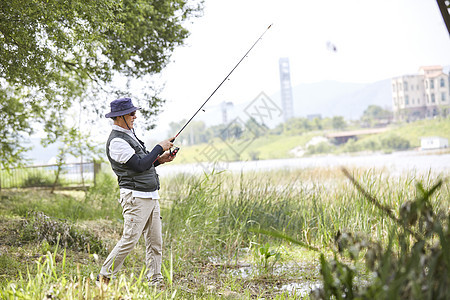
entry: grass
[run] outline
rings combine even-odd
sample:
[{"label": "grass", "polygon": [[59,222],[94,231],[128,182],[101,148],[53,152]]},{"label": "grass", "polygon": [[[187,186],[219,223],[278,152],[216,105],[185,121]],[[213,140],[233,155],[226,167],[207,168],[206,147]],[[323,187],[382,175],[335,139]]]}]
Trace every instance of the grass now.
[{"label": "grass", "polygon": [[[105,174],[94,188],[85,194],[61,193],[53,195],[41,191],[37,192],[15,191],[1,194],[0,239],[0,295],[5,299],[42,297],[49,295],[63,299],[82,298],[144,298],[152,295],[159,298],[197,299],[268,298],[281,299],[296,298],[293,292],[281,288],[294,283],[310,284],[319,282],[319,253],[295,245],[251,230],[256,229],[272,230],[292,237],[329,255],[337,231],[344,229],[367,234],[375,240],[387,242],[387,233],[397,225],[360,195],[338,169],[314,169],[284,170],[235,174],[221,172],[199,176],[183,174],[162,179],[161,204],[163,221],[164,253],[163,268],[167,289],[159,294],[149,290],[141,275],[144,265],[142,240],[126,260],[119,278],[106,290],[96,287],[93,281],[106,255],[120,237],[122,228],[120,206],[116,201],[118,194],[115,179]],[[429,173],[424,175],[412,174],[401,177],[393,177],[381,170],[352,169],[352,175],[382,203],[393,207],[397,213],[402,203],[416,197],[415,184],[420,181],[427,188],[443,175]],[[90,234],[102,242],[104,251],[94,251],[88,246],[82,249],[62,246],[62,240],[25,239],[26,227],[22,224],[36,224],[27,209],[43,212],[58,226],[74,226],[82,236]],[[447,182],[430,200],[437,212],[448,213],[450,190]],[[49,227],[33,226],[39,231],[49,231]]]},{"label": "grass", "polygon": [[[400,137],[409,142],[410,148],[416,148],[420,147],[420,141],[421,137],[430,136],[440,136],[450,140],[450,120],[447,118],[435,118],[437,119],[422,120],[412,123],[408,123],[391,125],[387,131],[379,134],[361,137],[353,146],[363,151],[392,151],[392,149],[380,149],[381,146],[377,146],[376,149],[371,149],[371,145],[379,145],[381,140],[396,136]],[[299,146],[305,148],[305,146],[314,136],[323,136],[328,132],[324,131],[314,131],[310,132],[306,132],[301,135],[267,135],[247,141],[243,144],[249,145],[238,152],[240,160],[270,159],[289,158],[294,156],[289,152]],[[228,141],[228,144],[218,138],[216,138],[208,143],[190,146],[182,146],[180,154],[174,162],[179,164],[192,163],[203,161],[216,161],[217,157],[211,158],[212,153],[222,153],[225,155],[218,160],[229,161],[238,160],[237,156],[232,149],[236,149],[241,150],[233,141]],[[349,151],[348,147],[342,146],[340,147],[330,148],[333,153],[340,153]]]}]

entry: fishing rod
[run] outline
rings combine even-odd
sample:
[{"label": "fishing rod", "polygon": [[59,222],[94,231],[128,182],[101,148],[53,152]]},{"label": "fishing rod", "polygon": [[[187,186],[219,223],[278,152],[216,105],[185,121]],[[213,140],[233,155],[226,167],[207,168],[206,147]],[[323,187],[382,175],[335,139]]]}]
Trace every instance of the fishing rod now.
[{"label": "fishing rod", "polygon": [[[272,24],[270,24],[261,35],[254,43],[241,59],[238,62],[234,67],[222,81],[216,88],[212,93],[204,102],[200,107],[194,114],[179,131],[176,135],[171,141],[172,142],[176,141],[175,140],[178,136],[192,120],[204,106],[211,98],[222,85],[229,77],[239,65],[247,56],[249,53],[262,38],[267,31],[271,28]],[[175,148],[176,152],[177,151],[179,149]]]}]

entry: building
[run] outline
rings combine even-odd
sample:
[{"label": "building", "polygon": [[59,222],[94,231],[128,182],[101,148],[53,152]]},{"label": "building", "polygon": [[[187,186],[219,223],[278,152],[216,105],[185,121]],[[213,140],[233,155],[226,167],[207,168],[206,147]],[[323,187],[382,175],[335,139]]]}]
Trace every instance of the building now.
[{"label": "building", "polygon": [[442,137],[434,136],[432,137],[422,137],[421,140],[421,149],[424,150],[429,150],[436,149],[447,148],[448,146],[448,139]]},{"label": "building", "polygon": [[420,119],[429,118],[436,116],[448,116],[450,107],[450,87],[449,74],[444,73],[442,66],[428,66],[420,68],[418,74],[400,76],[392,79],[392,98],[394,117],[394,121],[412,121]]},{"label": "building", "polygon": [[228,124],[228,110],[234,106],[233,103],[234,102],[227,102],[223,101],[220,106],[222,114],[222,123],[226,125]]},{"label": "building", "polygon": [[294,116],[293,99],[292,88],[291,84],[290,75],[289,58],[279,58],[280,83],[281,91],[281,97],[283,114],[284,122],[290,119]]}]

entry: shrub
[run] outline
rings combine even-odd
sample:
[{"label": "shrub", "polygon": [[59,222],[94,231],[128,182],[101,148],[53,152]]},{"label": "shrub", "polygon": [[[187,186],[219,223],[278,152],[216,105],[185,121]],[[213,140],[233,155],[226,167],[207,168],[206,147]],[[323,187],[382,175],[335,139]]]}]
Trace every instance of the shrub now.
[{"label": "shrub", "polygon": [[401,137],[396,135],[391,135],[386,137],[381,140],[382,147],[386,149],[397,150],[405,150],[409,148],[410,148],[410,142],[404,138]]},{"label": "shrub", "polygon": [[53,245],[59,244],[65,247],[74,249],[76,251],[92,252],[102,254],[107,254],[102,241],[88,232],[77,228],[64,221],[51,218],[40,212],[29,212],[29,218],[25,219],[23,223],[23,229],[20,235],[20,240],[24,242],[39,241],[46,241],[48,244]]},{"label": "shrub", "polygon": [[[323,287],[312,291],[310,298],[315,299],[388,299],[446,299],[450,293],[450,278],[449,274],[450,254],[450,232],[449,227],[450,215],[444,216],[439,216],[434,213],[429,198],[442,184],[441,180],[427,191],[418,183],[416,199],[406,202],[401,207],[397,218],[392,212],[391,208],[384,206],[368,193],[347,172],[347,175],[368,200],[399,225],[390,232],[388,245],[384,248],[381,243],[372,241],[365,236],[353,233],[342,233],[338,231],[335,240],[339,255],[350,258],[352,263],[348,264],[339,260],[336,252],[334,260],[328,261],[321,254],[321,273],[323,277]],[[356,263],[363,253],[367,269],[375,276],[368,284],[359,284],[355,282],[357,280]],[[394,245],[399,245],[397,250]]]},{"label": "shrub", "polygon": [[343,147],[343,152],[357,152],[363,150],[363,149],[360,144],[359,145],[355,139],[350,139]]},{"label": "shrub", "polygon": [[333,151],[335,147],[331,144],[327,142],[323,142],[313,145],[309,145],[307,149],[307,154],[318,154],[329,153]]},{"label": "shrub", "polygon": [[53,186],[54,182],[54,178],[53,180],[47,176],[40,174],[31,174],[23,181],[22,186],[23,187],[49,187]]},{"label": "shrub", "polygon": [[371,139],[367,139],[365,140],[361,140],[360,143],[362,149],[367,150],[376,151],[381,149],[381,145],[379,141]]}]

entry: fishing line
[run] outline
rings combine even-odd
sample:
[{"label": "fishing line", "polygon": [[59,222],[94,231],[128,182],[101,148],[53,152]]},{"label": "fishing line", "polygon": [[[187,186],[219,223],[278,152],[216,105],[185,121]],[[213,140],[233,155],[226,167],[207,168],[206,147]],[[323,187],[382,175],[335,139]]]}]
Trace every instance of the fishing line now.
[{"label": "fishing line", "polygon": [[238,62],[228,74],[216,88],[200,107],[194,114],[185,124],[179,131],[171,141],[172,142],[176,141],[175,140],[178,136],[185,128],[204,106],[211,98],[222,85],[229,77],[239,65],[247,56],[249,53],[262,38],[267,31],[271,28],[272,24],[265,29],[265,30],[245,54]]}]

